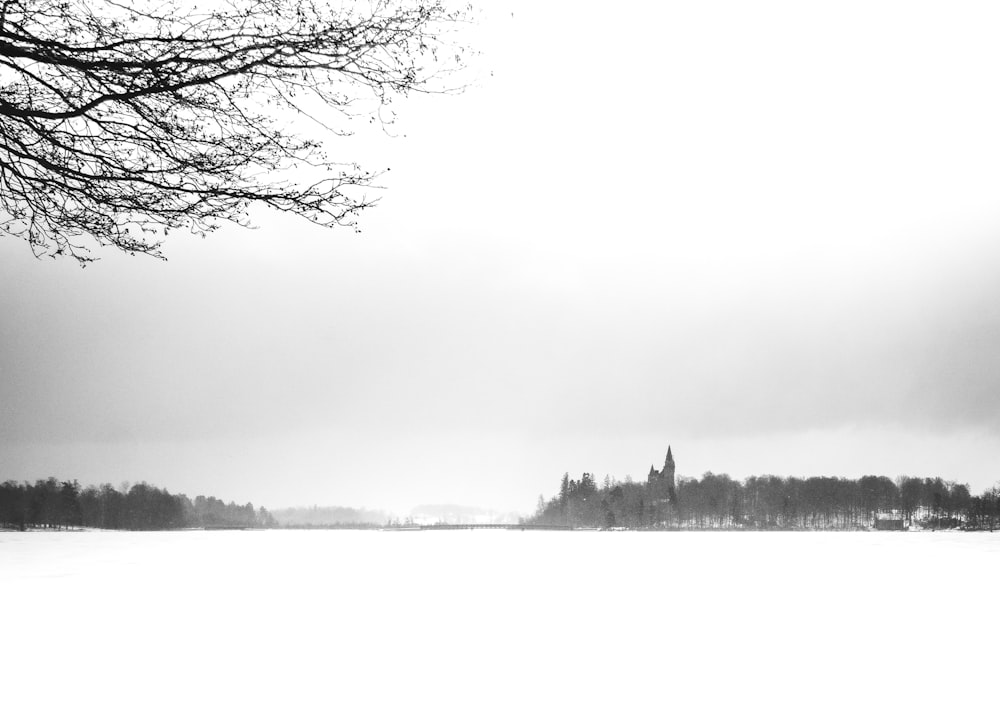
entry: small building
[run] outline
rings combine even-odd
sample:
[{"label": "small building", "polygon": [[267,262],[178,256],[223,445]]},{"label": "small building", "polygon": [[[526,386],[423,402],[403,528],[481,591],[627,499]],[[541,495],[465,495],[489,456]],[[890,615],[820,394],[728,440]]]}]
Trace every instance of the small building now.
[{"label": "small building", "polygon": [[908,530],[904,520],[901,516],[886,514],[877,514],[874,521],[874,530],[897,531],[903,531]]}]

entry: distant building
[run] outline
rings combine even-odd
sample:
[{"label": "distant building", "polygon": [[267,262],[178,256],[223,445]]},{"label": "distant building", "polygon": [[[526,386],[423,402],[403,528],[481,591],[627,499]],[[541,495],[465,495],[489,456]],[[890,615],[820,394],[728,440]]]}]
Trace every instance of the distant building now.
[{"label": "distant building", "polygon": [[886,514],[877,514],[874,521],[874,526],[875,530],[897,531],[903,531],[907,530],[904,520],[901,516]]},{"label": "distant building", "polygon": [[675,463],[672,454],[672,450],[669,445],[664,466],[661,471],[656,471],[655,466],[651,466],[646,484],[651,490],[655,501],[662,502],[676,503],[675,476]]}]

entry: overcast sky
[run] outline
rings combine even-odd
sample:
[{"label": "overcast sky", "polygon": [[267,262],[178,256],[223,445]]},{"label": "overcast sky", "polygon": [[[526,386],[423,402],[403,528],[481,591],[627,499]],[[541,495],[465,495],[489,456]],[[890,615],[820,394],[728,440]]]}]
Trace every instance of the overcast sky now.
[{"label": "overcast sky", "polygon": [[167,263],[103,251],[103,259],[83,271],[71,261],[35,261],[24,241],[0,238],[0,479],[77,478],[84,483],[138,481],[272,507],[313,503],[379,507],[403,513],[417,503],[451,502],[526,511],[556,490],[562,472],[641,477],[673,445],[679,474],[924,474],[967,483],[977,492],[1000,479],[1000,17],[994,2],[644,2],[552,4],[487,2],[474,41],[482,50],[478,84],[459,97],[418,98],[399,106],[398,136],[365,135],[341,148],[350,158],[390,167],[381,204],[362,218],[363,234],[320,230],[293,218],[258,212],[259,230],[226,229],[206,238],[170,237]]}]

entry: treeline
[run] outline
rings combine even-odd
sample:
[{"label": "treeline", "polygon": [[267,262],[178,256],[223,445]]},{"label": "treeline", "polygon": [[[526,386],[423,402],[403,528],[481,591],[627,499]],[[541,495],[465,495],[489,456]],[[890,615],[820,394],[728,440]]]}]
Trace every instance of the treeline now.
[{"label": "treeline", "polygon": [[224,502],[214,497],[197,496],[193,501],[183,494],[172,494],[165,490],[143,483],[116,488],[108,484],[83,487],[76,481],[59,481],[52,477],[32,483],[8,481],[0,485],[0,527],[10,529],[86,527],[91,528],[130,530],[160,530],[184,528],[248,528],[271,527],[277,524],[265,508],[256,509],[249,503],[242,505]]},{"label": "treeline", "polygon": [[599,487],[592,474],[586,473],[577,481],[564,474],[558,494],[547,501],[540,496],[537,511],[526,523],[571,525],[577,527],[761,529],[858,529],[874,527],[876,519],[896,518],[908,526],[924,528],[957,528],[991,530],[1000,527],[1000,484],[978,496],[971,494],[967,485],[929,478],[866,476],[861,478],[752,476],[741,483],[727,475],[708,472],[700,479],[678,478],[675,503],[656,497],[651,485],[634,482],[628,477],[622,482],[607,476]]}]

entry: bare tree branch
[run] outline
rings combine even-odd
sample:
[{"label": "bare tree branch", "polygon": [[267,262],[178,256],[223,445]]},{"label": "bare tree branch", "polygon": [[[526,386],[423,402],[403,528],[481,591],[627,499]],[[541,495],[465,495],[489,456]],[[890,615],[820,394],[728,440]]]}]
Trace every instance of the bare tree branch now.
[{"label": "bare tree branch", "polygon": [[[295,214],[323,226],[354,226],[359,212],[373,204],[364,191],[373,188],[377,173],[329,160],[319,140],[299,137],[283,129],[290,111],[310,117],[332,134],[350,134],[347,122],[361,114],[381,119],[380,108],[408,92],[449,92],[448,76],[462,67],[465,50],[449,38],[472,9],[448,10],[441,0],[229,0],[210,10],[199,9],[191,0],[1,0],[0,5],[0,232],[26,239],[36,255],[69,255],[84,264],[94,259],[91,246],[100,245],[161,257],[161,235],[176,227],[206,233],[224,221],[248,225],[247,207],[255,202]],[[297,184],[281,179],[296,167],[322,178]],[[310,109],[317,101],[336,114],[320,119]]]}]

